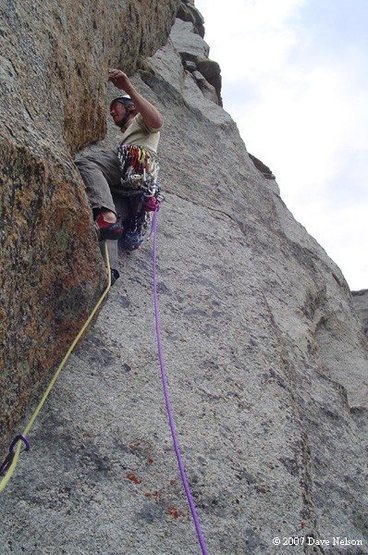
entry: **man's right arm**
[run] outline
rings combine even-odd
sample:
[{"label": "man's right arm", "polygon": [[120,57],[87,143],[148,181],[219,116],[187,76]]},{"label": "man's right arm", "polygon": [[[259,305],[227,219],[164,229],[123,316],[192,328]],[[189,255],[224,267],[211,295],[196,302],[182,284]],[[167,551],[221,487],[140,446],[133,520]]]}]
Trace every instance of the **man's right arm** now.
[{"label": "man's right arm", "polygon": [[122,71],[117,69],[111,69],[109,72],[109,79],[116,87],[125,91],[131,98],[135,106],[136,111],[140,113],[146,125],[154,129],[158,129],[162,126],[163,122],[162,116],[155,106],[154,106],[148,101],[136,90],[126,74]]}]

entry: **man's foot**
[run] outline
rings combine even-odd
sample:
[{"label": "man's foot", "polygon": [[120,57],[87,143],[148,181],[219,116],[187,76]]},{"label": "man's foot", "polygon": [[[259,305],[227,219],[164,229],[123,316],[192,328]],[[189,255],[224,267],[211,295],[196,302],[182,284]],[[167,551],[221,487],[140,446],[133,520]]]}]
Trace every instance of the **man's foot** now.
[{"label": "man's foot", "polygon": [[121,241],[119,241],[119,245],[123,251],[131,251],[135,250],[139,248],[143,241],[143,239],[142,234],[138,231],[127,231],[123,237]]},{"label": "man's foot", "polygon": [[105,216],[105,212],[101,212],[96,218],[95,223],[96,229],[100,240],[110,239],[111,240],[117,240],[121,237],[123,233],[123,229],[117,221],[115,216],[115,222],[109,221],[113,219],[109,214]]}]

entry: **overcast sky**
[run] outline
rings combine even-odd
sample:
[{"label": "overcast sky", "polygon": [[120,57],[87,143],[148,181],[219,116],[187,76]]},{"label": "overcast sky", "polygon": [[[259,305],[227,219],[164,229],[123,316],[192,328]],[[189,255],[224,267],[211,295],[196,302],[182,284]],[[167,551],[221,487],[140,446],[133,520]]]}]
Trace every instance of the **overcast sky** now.
[{"label": "overcast sky", "polygon": [[248,150],[268,165],[276,176],[284,200],[295,216],[317,240],[340,267],[352,290],[368,288],[368,262],[367,258],[368,218],[368,0],[211,0],[196,0],[196,6],[205,18],[206,40],[210,46],[210,58],[220,63],[223,80],[224,109],[230,113],[237,124]]}]

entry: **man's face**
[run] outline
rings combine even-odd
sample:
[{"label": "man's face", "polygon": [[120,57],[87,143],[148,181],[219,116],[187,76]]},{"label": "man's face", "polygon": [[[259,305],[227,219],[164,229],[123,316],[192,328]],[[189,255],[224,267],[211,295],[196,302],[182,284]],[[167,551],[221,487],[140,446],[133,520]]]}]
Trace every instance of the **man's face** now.
[{"label": "man's face", "polygon": [[114,102],[111,107],[110,110],[110,114],[112,117],[115,124],[118,125],[123,121],[127,114],[127,111],[123,104],[119,102]]}]

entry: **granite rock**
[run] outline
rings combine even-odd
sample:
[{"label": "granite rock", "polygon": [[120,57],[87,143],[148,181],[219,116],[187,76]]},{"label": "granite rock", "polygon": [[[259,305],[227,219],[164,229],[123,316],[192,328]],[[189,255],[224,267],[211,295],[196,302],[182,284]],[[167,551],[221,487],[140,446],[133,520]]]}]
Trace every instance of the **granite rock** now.
[{"label": "granite rock", "polygon": [[368,289],[358,291],[352,291],[353,304],[361,321],[363,325],[364,334],[368,335]]},{"label": "granite rock", "polygon": [[249,153],[250,158],[253,162],[255,166],[262,174],[266,179],[275,179],[275,175],[272,173],[271,169],[260,160],[253,155]]},{"label": "granite rock", "polygon": [[215,89],[205,78],[198,70],[192,71],[192,75],[198,86],[202,92],[203,96],[208,99],[217,104],[219,104],[218,96]]},{"label": "granite rock", "polygon": [[184,21],[176,17],[175,23],[172,28],[170,36],[172,42],[176,50],[179,52],[183,59],[189,59],[194,61],[198,58],[208,57],[209,51],[209,46],[200,36],[196,34],[193,23]]},{"label": "granite rock", "polygon": [[[159,213],[157,266],[163,343],[170,391],[186,469],[210,553],[262,555],[320,553],[358,555],[368,553],[367,433],[368,343],[352,304],[352,296],[340,269],[295,219],[282,201],[275,179],[268,179],[254,165],[230,116],[219,106],[205,98],[183,64],[172,38],[144,63],[147,69],[133,77],[137,88],[163,112],[165,121],[160,147],[161,181],[165,196]],[[151,290],[152,243],[148,243],[140,251],[120,258],[120,276],[95,324],[68,363],[32,433],[32,453],[23,454],[15,476],[2,496],[0,541],[4,553],[127,554],[191,555],[199,552],[189,512],[182,492],[166,418],[155,351]],[[274,549],[272,537],[328,539],[328,546],[292,545]],[[106,140],[90,146],[90,150],[116,146],[119,132],[109,124]],[[361,543],[345,548],[331,544],[338,535]],[[187,43],[196,36],[187,25]]]},{"label": "granite rock", "polygon": [[201,38],[195,34],[195,26],[190,22],[183,22],[178,16],[172,29],[170,36],[170,42],[175,51],[180,55],[184,68],[192,72],[196,82],[205,97],[222,107],[221,88],[221,75],[219,63],[213,61],[208,59],[209,48],[206,42]]},{"label": "granite rock", "polygon": [[0,7],[0,111],[2,123],[0,131],[0,242],[1,254],[0,277],[1,288],[0,329],[2,349],[0,353],[0,453],[3,454],[12,432],[27,406],[37,398],[97,299],[106,285],[106,277],[97,242],[90,210],[79,173],[73,162],[74,153],[83,145],[101,139],[106,133],[106,83],[108,67],[118,65],[130,73],[136,68],[142,56],[150,55],[166,42],[179,2],[175,0],[146,0],[141,3],[122,0],[114,3],[98,0],[32,2],[15,0],[3,2]]},{"label": "granite rock", "polygon": [[204,19],[202,15],[199,11],[194,5],[194,1],[190,1],[186,0],[181,2],[179,9],[177,13],[177,17],[185,21],[193,23],[194,27],[194,31],[200,35],[203,39],[205,33],[204,24]]},{"label": "granite rock", "polygon": [[212,60],[204,58],[200,58],[196,60],[198,69],[205,78],[215,89],[218,101],[221,107],[223,105],[221,95],[222,80],[220,67],[218,63]]}]

